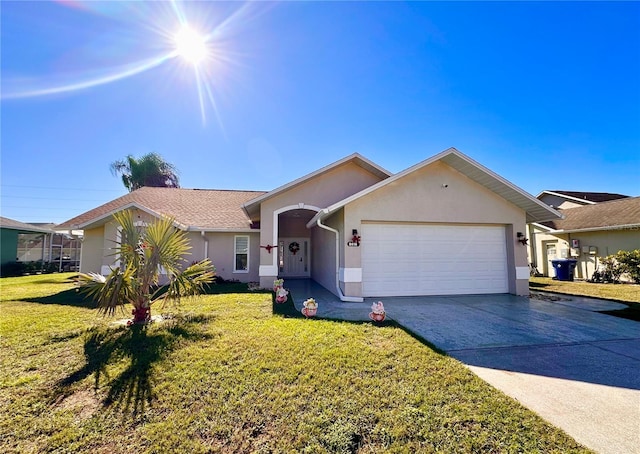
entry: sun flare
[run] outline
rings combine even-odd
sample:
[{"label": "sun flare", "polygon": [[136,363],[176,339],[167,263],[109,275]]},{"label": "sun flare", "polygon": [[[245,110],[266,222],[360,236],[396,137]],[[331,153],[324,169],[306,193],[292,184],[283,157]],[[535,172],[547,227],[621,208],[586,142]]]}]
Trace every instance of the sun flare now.
[{"label": "sun flare", "polygon": [[188,62],[196,66],[206,58],[208,52],[206,39],[196,31],[186,25],[174,35],[175,49],[178,55]]}]

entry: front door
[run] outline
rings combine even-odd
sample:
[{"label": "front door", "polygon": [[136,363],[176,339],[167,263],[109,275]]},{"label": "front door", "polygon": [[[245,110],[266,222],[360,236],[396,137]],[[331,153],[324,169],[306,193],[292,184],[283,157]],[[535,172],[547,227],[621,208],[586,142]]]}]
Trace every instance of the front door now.
[{"label": "front door", "polygon": [[310,251],[308,238],[281,238],[279,241],[278,254],[279,252],[279,277],[310,277]]}]

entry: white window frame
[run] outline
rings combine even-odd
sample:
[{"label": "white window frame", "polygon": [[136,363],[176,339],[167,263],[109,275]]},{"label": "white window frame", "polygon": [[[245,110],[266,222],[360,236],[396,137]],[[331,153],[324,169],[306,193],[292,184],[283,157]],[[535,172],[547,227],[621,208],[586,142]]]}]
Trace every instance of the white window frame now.
[{"label": "white window frame", "polygon": [[[250,235],[234,235],[233,252],[233,273],[245,273],[243,274],[249,273],[250,267]],[[238,238],[246,238],[247,244],[247,250],[246,254],[247,258],[247,266],[246,270],[240,270],[236,269],[238,252],[237,251],[237,242]]]}]

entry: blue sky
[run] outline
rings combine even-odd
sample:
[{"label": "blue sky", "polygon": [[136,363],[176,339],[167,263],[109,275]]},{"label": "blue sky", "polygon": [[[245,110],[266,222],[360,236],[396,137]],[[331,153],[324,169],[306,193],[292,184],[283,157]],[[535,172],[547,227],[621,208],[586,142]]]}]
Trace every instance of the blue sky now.
[{"label": "blue sky", "polygon": [[[534,195],[545,189],[613,192],[640,196],[640,3],[586,2],[471,2],[283,2],[279,3],[165,2],[1,2],[1,65],[2,75],[1,134],[2,215],[26,222],[60,222],[126,193],[119,178],[109,172],[110,163],[131,154],[137,157],[154,150],[178,168],[183,188],[245,189],[270,190],[356,151],[395,173],[453,146]],[[193,66],[175,53],[172,37],[180,27],[179,17],[207,36],[211,58],[199,65],[202,105]]]}]

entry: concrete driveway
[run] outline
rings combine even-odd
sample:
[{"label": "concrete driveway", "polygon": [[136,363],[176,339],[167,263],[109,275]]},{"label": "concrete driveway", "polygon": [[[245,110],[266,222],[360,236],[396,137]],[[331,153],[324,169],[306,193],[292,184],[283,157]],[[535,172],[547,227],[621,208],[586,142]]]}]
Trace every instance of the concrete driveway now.
[{"label": "concrete driveway", "polygon": [[[382,298],[388,315],[406,328],[462,362],[481,378],[520,402],[588,447],[600,453],[640,453],[640,323],[594,312],[625,307],[614,302],[576,297],[558,296],[556,300],[518,297],[510,295],[483,295],[479,296],[463,296]],[[308,281],[306,285],[292,290],[298,303],[313,295],[319,302],[318,316],[351,320],[366,320],[372,300],[363,303],[342,303],[324,289]]]},{"label": "concrete driveway", "polygon": [[550,301],[506,295],[400,298],[384,301],[389,314],[401,324],[462,362],[483,379],[564,430],[585,446],[602,453],[640,453],[640,323],[602,314],[594,311],[625,307],[617,303],[582,298],[564,297],[557,301]]}]

